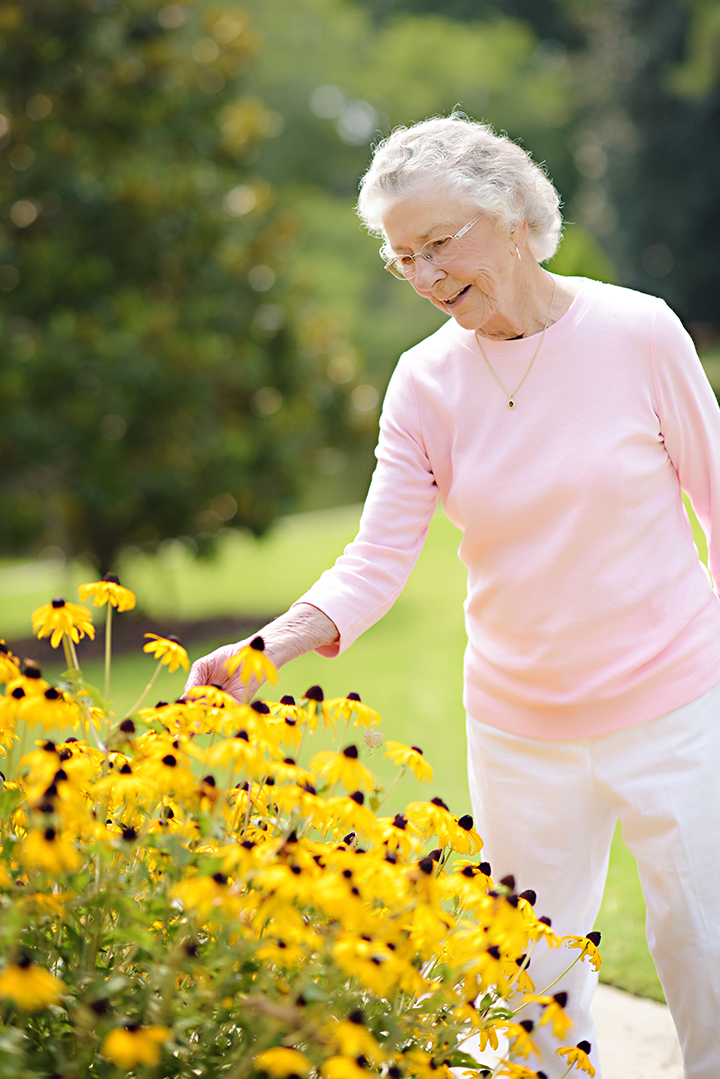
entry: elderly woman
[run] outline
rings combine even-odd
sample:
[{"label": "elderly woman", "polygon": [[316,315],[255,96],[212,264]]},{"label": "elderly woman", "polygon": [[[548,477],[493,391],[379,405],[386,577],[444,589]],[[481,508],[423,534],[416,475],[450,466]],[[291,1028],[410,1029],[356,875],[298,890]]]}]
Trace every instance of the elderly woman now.
[{"label": "elderly woman", "polygon": [[[560,277],[542,268],[558,247],[561,223],[557,192],[525,151],[484,125],[454,115],[399,129],[378,146],[361,186],[359,214],[370,231],[382,237],[385,268],[450,317],[440,330],[405,353],[392,376],[385,399],[374,475],[356,540],[289,612],[261,631],[270,657],[278,665],[311,648],[333,657],[386,612],[400,593],[423,543],[438,498],[463,535],[459,555],[467,569],[465,685],[471,797],[495,879],[513,873],[519,890],[532,887],[558,933],[586,934],[592,927],[600,904],[616,818],[637,860],[647,907],[648,941],[680,1036],[687,1078],[716,1079],[720,1071],[720,805],[716,776],[720,744],[720,602],[694,545],[681,494],[685,488],[709,537],[711,570],[720,573],[720,412],[689,337],[675,315],[657,298],[586,279]],[[589,1006],[596,978],[582,962],[556,987],[567,990],[575,1040],[595,1041]],[[218,682],[240,694],[223,666],[236,643],[196,662],[188,684]],[[555,979],[567,958],[554,952],[532,964],[538,992]],[[542,1071],[551,1079],[563,1073],[548,1026],[541,1027]]]}]

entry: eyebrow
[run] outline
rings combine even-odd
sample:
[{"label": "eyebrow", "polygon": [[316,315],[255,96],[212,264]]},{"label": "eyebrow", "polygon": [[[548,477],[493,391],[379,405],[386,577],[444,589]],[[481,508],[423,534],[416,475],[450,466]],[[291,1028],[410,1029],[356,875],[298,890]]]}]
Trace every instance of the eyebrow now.
[{"label": "eyebrow", "polygon": [[[418,239],[421,244],[431,238],[431,234],[440,228],[451,229],[450,225],[442,226],[437,224],[433,224],[424,232],[418,234]],[[394,251],[398,254],[403,253],[395,248],[387,240],[387,245],[389,249]],[[450,231],[441,233],[439,235],[452,235]],[[411,247],[407,247],[406,250],[410,251]],[[464,226],[460,226],[461,229]]]}]

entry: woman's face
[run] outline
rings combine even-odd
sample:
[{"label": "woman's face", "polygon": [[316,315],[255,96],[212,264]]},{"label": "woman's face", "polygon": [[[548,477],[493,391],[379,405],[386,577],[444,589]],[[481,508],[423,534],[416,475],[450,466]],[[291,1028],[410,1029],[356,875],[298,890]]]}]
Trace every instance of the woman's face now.
[{"label": "woman's face", "polygon": [[[458,242],[458,257],[439,267],[418,256],[415,263],[416,272],[411,282],[417,293],[441,310],[453,316],[460,325],[469,330],[481,329],[513,307],[513,293],[517,285],[517,275],[521,265],[509,230],[483,214]],[[455,234],[477,215],[479,209],[470,202],[452,195],[445,197],[426,188],[389,205],[382,218],[388,245],[395,254],[415,254],[431,239]]]}]

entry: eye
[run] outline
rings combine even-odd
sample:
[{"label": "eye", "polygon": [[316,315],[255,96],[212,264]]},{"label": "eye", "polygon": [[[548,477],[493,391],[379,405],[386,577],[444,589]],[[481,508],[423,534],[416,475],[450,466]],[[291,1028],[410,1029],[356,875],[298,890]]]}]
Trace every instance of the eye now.
[{"label": "eye", "polygon": [[453,237],[449,236],[442,236],[444,237],[439,237],[428,242],[425,246],[424,250],[432,252],[440,252],[451,244]]},{"label": "eye", "polygon": [[414,264],[414,256],[410,255],[404,255],[396,257],[395,261],[400,267],[404,269],[409,267]]}]

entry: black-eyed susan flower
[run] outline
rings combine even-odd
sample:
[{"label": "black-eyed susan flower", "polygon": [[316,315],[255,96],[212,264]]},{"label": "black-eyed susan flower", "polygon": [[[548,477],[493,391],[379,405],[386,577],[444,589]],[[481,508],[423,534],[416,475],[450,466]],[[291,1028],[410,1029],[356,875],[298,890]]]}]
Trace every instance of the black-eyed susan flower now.
[{"label": "black-eyed susan flower", "polygon": [[348,792],[363,788],[369,791],[373,786],[373,776],[369,769],[358,760],[358,751],[356,745],[349,745],[340,752],[330,751],[323,751],[315,755],[310,762],[310,767],[313,772],[324,780],[331,786],[340,781]]},{"label": "black-eyed susan flower", "polygon": [[386,1054],[366,1025],[362,1012],[358,1009],[354,1009],[348,1014],[347,1018],[339,1021],[334,1020],[327,1024],[323,1030],[323,1035],[331,1046],[339,1051],[343,1056],[355,1058],[362,1056],[374,1063],[381,1063],[385,1058]]},{"label": "black-eyed susan flower", "polygon": [[99,607],[109,604],[120,612],[131,610],[136,606],[136,597],[133,592],[119,583],[118,577],[114,574],[109,573],[104,576],[102,580],[81,585],[78,590],[81,603],[85,604],[91,597],[94,606]]},{"label": "black-eyed susan flower", "polygon": [[578,1043],[576,1047],[561,1047],[556,1050],[556,1055],[565,1057],[569,1065],[576,1066],[581,1070],[589,1074],[592,1078],[595,1074],[595,1069],[590,1060],[589,1055],[591,1051],[591,1045],[588,1041],[584,1040]]},{"label": "black-eyed susan flower", "polygon": [[187,671],[189,667],[189,660],[187,652],[175,636],[162,637],[151,633],[147,633],[143,635],[150,640],[143,647],[143,651],[154,656],[158,659],[159,663],[168,667],[169,672],[173,673],[180,667]]},{"label": "black-eyed susan flower", "polygon": [[323,690],[319,685],[313,685],[307,689],[303,697],[306,702],[305,721],[309,729],[313,734],[316,729],[319,716],[322,716],[324,728],[335,730],[335,716],[326,709]]},{"label": "black-eyed susan flower", "polygon": [[325,799],[325,804],[331,820],[337,824],[341,834],[351,831],[370,837],[375,824],[375,817],[371,810],[365,805],[365,797],[361,791],[354,791],[348,796],[338,796]]},{"label": "black-eyed susan flower", "polygon": [[523,1020],[520,1022],[507,1022],[505,1030],[506,1034],[512,1041],[512,1052],[523,1058],[526,1058],[533,1054],[539,1058],[539,1053],[537,1048],[530,1036],[534,1028],[534,1022],[531,1020]]},{"label": "black-eyed susan flower", "polygon": [[39,725],[49,731],[54,730],[61,730],[71,727],[76,730],[82,719],[82,712],[77,702],[68,697],[62,692],[52,686],[48,686],[42,693],[31,695],[27,694],[17,705],[17,717],[30,726]]},{"label": "black-eyed susan flower", "polygon": [[266,680],[274,684],[277,680],[277,669],[264,653],[265,645],[263,637],[257,636],[252,639],[250,643],[242,648],[225,663],[229,674],[233,675],[240,668],[240,680],[247,684],[255,677],[260,683]]},{"label": "black-eyed susan flower", "polygon": [[401,852],[406,856],[420,847],[420,838],[417,830],[405,814],[397,814],[393,817],[377,817],[374,832],[374,838],[379,842],[385,845],[389,852]]},{"label": "black-eyed susan flower", "polygon": [[543,915],[538,918],[529,928],[529,934],[532,940],[538,940],[542,939],[552,948],[559,948],[562,941],[555,933],[552,928],[552,923],[550,918]]},{"label": "black-eyed susan flower", "polygon": [[56,649],[65,635],[75,644],[86,635],[92,639],[95,635],[95,629],[88,609],[79,605],[67,602],[61,597],[56,597],[51,602],[35,610],[32,615],[33,632],[39,639],[49,636],[51,646]]},{"label": "black-eyed susan flower", "polygon": [[9,963],[0,975],[0,998],[10,1000],[18,1009],[28,1012],[38,1011],[58,1002],[65,990],[65,983],[53,975],[25,954],[15,962]]},{"label": "black-eyed susan flower", "polygon": [[500,1070],[495,1072],[494,1075],[508,1079],[545,1079],[545,1073],[541,1071],[536,1071],[522,1064],[509,1061],[503,1061]]},{"label": "black-eyed susan flower", "polygon": [[386,748],[385,757],[389,758],[394,765],[409,768],[420,782],[431,782],[434,771],[424,757],[421,749],[415,746],[411,747],[393,740],[388,740],[385,744]]},{"label": "black-eyed susan flower", "polygon": [[574,936],[567,936],[562,938],[562,943],[569,948],[577,948],[582,949],[581,960],[587,959],[595,971],[599,970],[602,960],[601,956],[598,949],[601,939],[601,933],[598,931],[593,931],[584,937]]},{"label": "black-eyed susan flower", "polygon": [[77,850],[72,842],[65,836],[58,832],[53,825],[43,828],[32,828],[16,850],[18,860],[25,868],[36,871],[41,870],[54,875],[60,875],[66,872],[72,872],[79,868],[81,860]]},{"label": "black-eyed susan flower", "polygon": [[436,834],[441,847],[447,846],[458,853],[472,854],[481,849],[483,841],[474,828],[473,818],[468,814],[456,818],[440,798],[436,797],[429,802],[413,802],[407,805],[406,813],[426,839]]},{"label": "black-eyed susan flower", "polygon": [[311,1061],[302,1053],[295,1049],[281,1046],[277,1046],[259,1053],[254,1057],[255,1069],[266,1072],[275,1079],[287,1079],[291,1076],[306,1076],[313,1066]]},{"label": "black-eyed susan flower", "polygon": [[[381,997],[386,997],[401,980],[405,965],[384,942],[359,936],[351,932],[346,932],[339,935],[332,947],[332,956],[339,969],[349,976],[357,978],[363,988]],[[369,1055],[363,1048],[363,1054]]]},{"label": "black-eyed susan flower", "polygon": [[377,725],[381,722],[380,714],[374,709],[362,703],[359,694],[352,692],[344,698],[333,698],[325,701],[325,708],[337,719],[348,724],[354,713],[356,717],[355,725],[369,727]]},{"label": "black-eyed susan flower", "polygon": [[320,1073],[323,1079],[368,1079],[368,1071],[358,1063],[356,1059],[345,1056],[337,1055],[328,1058],[323,1063],[320,1069]]},{"label": "black-eyed susan flower", "polygon": [[137,1023],[130,1023],[122,1027],[118,1027],[109,1032],[103,1041],[101,1051],[103,1056],[118,1067],[127,1070],[139,1065],[154,1066],[160,1062],[162,1045],[168,1041],[171,1031],[167,1026],[155,1025],[143,1026]]},{"label": "black-eyed susan flower", "polygon": [[184,910],[194,912],[201,921],[207,921],[213,914],[222,911],[229,915],[237,917],[241,909],[241,901],[232,889],[230,879],[224,874],[219,872],[212,875],[198,875],[189,877],[175,885],[171,892],[172,898],[181,904]]},{"label": "black-eyed susan flower", "polygon": [[538,1024],[540,1026],[548,1024],[552,1026],[554,1036],[559,1040],[564,1040],[569,1029],[573,1026],[573,1022],[564,1010],[567,1003],[567,993],[562,991],[550,996],[533,996],[531,999],[542,1006],[542,1014]]},{"label": "black-eyed susan flower", "polygon": [[20,666],[20,660],[9,649],[4,639],[0,639],[0,685],[9,683],[18,677]]}]

